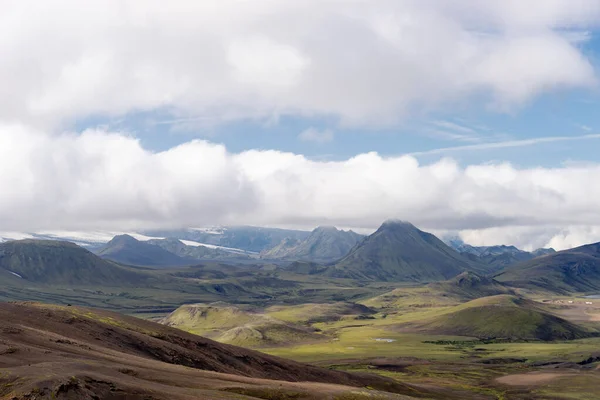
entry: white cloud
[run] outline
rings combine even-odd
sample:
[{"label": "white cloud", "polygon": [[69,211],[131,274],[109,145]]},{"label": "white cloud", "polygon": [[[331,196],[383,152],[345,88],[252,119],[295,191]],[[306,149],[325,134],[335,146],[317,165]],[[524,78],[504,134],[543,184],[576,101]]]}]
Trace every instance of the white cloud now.
[{"label": "white cloud", "polygon": [[441,148],[411,153],[409,155],[415,156],[441,154],[464,151],[482,150],[517,147],[533,146],[538,144],[545,143],[588,140],[596,140],[600,139],[600,134],[586,134],[588,135],[572,136],[562,136],[540,137],[528,139],[514,140],[467,145]]},{"label": "white cloud", "polygon": [[545,92],[567,88],[585,88],[596,83],[595,71],[580,46],[590,37],[586,32],[600,21],[600,3],[592,0],[481,1],[303,0],[204,1],[174,0],[167,7],[159,0],[113,0],[86,2],[67,0],[41,2],[27,0],[3,2],[0,18],[0,81],[0,121],[34,123],[38,126],[58,126],[93,115],[124,115],[133,111],[172,110],[176,117],[207,117],[215,121],[249,117],[268,118],[275,114],[338,116],[343,123],[389,124],[416,110],[428,110],[460,104],[474,96],[500,111],[512,111]]},{"label": "white cloud", "polygon": [[590,185],[600,173],[600,164],[574,165],[551,169],[540,168],[518,169],[508,164],[473,165],[463,168],[449,158],[423,166],[412,156],[384,157],[369,152],[343,161],[314,161],[297,154],[256,150],[230,154],[223,146],[201,141],[192,141],[159,153],[146,151],[136,139],[123,134],[89,130],[79,134],[50,135],[19,126],[2,125],[0,129],[0,224],[5,231],[72,230],[96,230],[127,231],[131,229],[176,226],[210,226],[222,224],[251,224],[312,227],[325,222],[340,226],[361,229],[375,229],[385,218],[407,219],[424,229],[462,231],[463,238],[474,244],[511,243],[526,247],[550,245],[557,247],[578,244],[583,241],[600,240],[600,214],[596,211],[600,200],[600,187]]},{"label": "white cloud", "polygon": [[334,140],[334,132],[329,129],[320,130],[311,127],[305,130],[299,134],[298,138],[303,141],[306,141],[320,143],[325,143],[330,142]]}]

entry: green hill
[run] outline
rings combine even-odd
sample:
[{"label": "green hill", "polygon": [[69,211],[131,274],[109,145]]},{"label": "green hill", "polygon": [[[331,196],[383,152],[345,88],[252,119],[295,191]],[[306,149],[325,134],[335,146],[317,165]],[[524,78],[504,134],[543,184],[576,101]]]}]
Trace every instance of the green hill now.
[{"label": "green hill", "polygon": [[156,245],[137,240],[129,235],[117,235],[103,247],[97,251],[98,255],[103,258],[124,264],[140,266],[178,266],[194,264],[195,260],[186,259],[170,252]]},{"label": "green hill", "polygon": [[347,231],[339,230],[334,227],[318,227],[304,240],[300,240],[293,238],[286,238],[279,244],[271,249],[261,253],[261,258],[271,259],[299,260],[321,262],[329,262],[339,260],[349,252],[359,241],[363,239],[363,236],[352,231]]},{"label": "green hill", "polygon": [[509,295],[499,295],[473,300],[461,305],[449,308],[440,314],[407,324],[405,328],[421,332],[487,338],[502,338],[520,340],[566,340],[589,337],[591,334],[583,328],[547,312],[538,303],[528,300]]},{"label": "green hill", "polygon": [[467,259],[445,244],[434,235],[421,231],[410,223],[395,221],[387,221],[374,233],[366,238],[354,247],[347,256],[334,266],[328,268],[325,274],[332,277],[385,281],[409,281],[420,282],[445,280],[453,277],[465,271],[479,271],[484,270],[482,266]]},{"label": "green hill", "polygon": [[109,261],[104,260],[90,252],[70,242],[37,240],[23,240],[0,243],[0,270],[4,270],[4,277],[12,275],[12,279],[17,278],[27,281],[48,284],[65,284],[119,286],[125,284],[133,284],[146,281],[150,276],[141,271],[117,265]]},{"label": "green hill", "polygon": [[427,287],[432,291],[437,291],[447,296],[451,296],[461,300],[470,300],[478,298],[502,294],[515,294],[512,289],[491,278],[471,272],[464,272],[449,280],[440,282],[430,283]]},{"label": "green hill", "polygon": [[322,304],[312,303],[289,306],[275,306],[269,307],[266,311],[269,316],[288,322],[306,324],[335,321],[347,318],[354,319],[358,319],[372,315],[376,313],[376,311],[364,305],[347,302],[337,302],[333,303],[320,303]]},{"label": "green hill", "polygon": [[224,303],[213,303],[211,304],[195,304],[183,305],[163,319],[160,323],[192,333],[210,338],[223,343],[233,344],[245,347],[255,347],[285,345],[297,342],[315,341],[322,340],[322,336],[316,333],[314,329],[299,326],[279,320],[267,315],[248,312]]},{"label": "green hill", "polygon": [[543,256],[509,267],[494,277],[496,280],[517,287],[525,287],[544,290],[556,293],[565,294],[576,292],[600,292],[600,242]]},{"label": "green hill", "polygon": [[391,291],[361,302],[370,307],[384,310],[388,313],[401,313],[408,310],[453,306],[478,298],[502,294],[515,294],[512,289],[490,278],[470,272],[465,272],[447,281],[433,282],[424,286],[398,288]]}]

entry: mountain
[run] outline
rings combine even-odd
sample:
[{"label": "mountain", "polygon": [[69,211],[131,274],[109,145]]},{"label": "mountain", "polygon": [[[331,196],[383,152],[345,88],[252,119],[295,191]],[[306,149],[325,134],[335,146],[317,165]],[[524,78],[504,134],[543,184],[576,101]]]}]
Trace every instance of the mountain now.
[{"label": "mountain", "polygon": [[451,278],[465,271],[481,271],[483,267],[465,258],[433,235],[422,231],[418,229],[410,223],[397,221],[386,221],[377,231],[360,242],[342,259],[335,265],[327,269],[325,274],[332,277],[385,281],[437,281]]},{"label": "mountain", "polygon": [[109,261],[104,260],[85,249],[69,242],[37,240],[27,239],[23,240],[0,243],[0,269],[19,279],[32,282],[52,284],[109,285],[117,286],[126,283],[137,283],[148,279],[147,275],[140,271],[117,265]]},{"label": "mountain", "polygon": [[455,238],[448,241],[450,246],[467,258],[472,260],[489,266],[488,272],[496,272],[510,265],[529,260],[539,256],[554,253],[555,249],[549,249],[541,248],[531,252],[521,250],[514,246],[501,245],[491,246],[473,246],[466,244],[459,239]]},{"label": "mountain", "polygon": [[260,258],[269,259],[275,259],[298,260],[320,262],[329,262],[339,260],[349,252],[364,236],[351,231],[338,230],[336,227],[317,227],[305,240],[299,240],[295,238],[287,238],[273,248],[262,252]]},{"label": "mountain", "polygon": [[528,261],[511,266],[495,276],[495,280],[514,286],[535,288],[565,294],[576,292],[600,292],[600,243],[595,243],[538,257]]},{"label": "mountain", "polygon": [[0,397],[14,399],[134,399],[173,400],[196,399],[264,399],[329,398],[332,392],[341,398],[355,398],[357,392],[376,398],[389,398],[382,390],[399,393],[418,392],[425,390],[374,375],[355,374],[304,364],[217,342],[149,321],[97,309],[28,303],[0,303]]},{"label": "mountain", "polygon": [[541,249],[537,249],[530,253],[536,257],[557,253],[555,252],[557,251],[552,248],[539,248]]},{"label": "mountain", "polygon": [[581,327],[549,313],[540,307],[539,303],[509,295],[498,295],[489,297],[480,298],[451,308],[442,313],[426,319],[404,325],[404,329],[436,334],[443,334],[476,337],[481,338],[498,338],[518,340],[568,340],[589,337],[593,334]]},{"label": "mountain", "polygon": [[171,238],[194,241],[200,243],[242,250],[258,253],[276,246],[286,238],[290,238],[300,240],[304,240],[309,236],[310,232],[305,231],[246,226],[221,227],[206,229],[199,228],[175,230],[161,230],[143,231],[144,234],[152,237]]},{"label": "mountain", "polygon": [[186,245],[178,239],[172,238],[165,239],[152,239],[147,241],[146,243],[157,246],[186,260],[248,260],[251,258],[246,254],[235,252],[226,251],[219,248],[212,248],[205,246],[196,246]]},{"label": "mountain", "polygon": [[124,264],[142,266],[173,266],[192,265],[194,261],[180,257],[156,245],[145,242],[139,241],[128,235],[118,235],[97,251],[96,254],[103,258]]}]

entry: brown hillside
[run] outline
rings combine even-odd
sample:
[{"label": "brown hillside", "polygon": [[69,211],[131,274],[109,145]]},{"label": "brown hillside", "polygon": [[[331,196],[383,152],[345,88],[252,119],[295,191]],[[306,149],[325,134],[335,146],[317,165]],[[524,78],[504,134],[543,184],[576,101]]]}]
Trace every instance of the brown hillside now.
[{"label": "brown hillside", "polygon": [[322,393],[335,393],[367,386],[403,393],[413,392],[412,388],[377,376],[352,374],[334,371],[266,355],[258,352],[219,343],[172,328],[139,319],[105,311],[76,307],[63,307],[30,303],[0,303],[0,399],[156,399],[239,398],[230,393],[263,393],[260,391],[288,391],[305,394],[307,398],[326,398]]}]

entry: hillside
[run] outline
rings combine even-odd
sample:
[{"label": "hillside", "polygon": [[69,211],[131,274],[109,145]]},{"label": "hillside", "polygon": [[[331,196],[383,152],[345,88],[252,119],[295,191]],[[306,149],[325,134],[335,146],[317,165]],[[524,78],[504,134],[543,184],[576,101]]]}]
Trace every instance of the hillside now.
[{"label": "hillside", "polygon": [[223,303],[215,303],[213,304],[191,304],[182,306],[160,321],[162,323],[192,333],[211,338],[220,342],[255,348],[278,345],[287,345],[297,342],[318,341],[324,339],[313,330],[296,325],[262,314],[257,314],[241,310],[234,306]]},{"label": "hillside", "polygon": [[496,280],[513,286],[534,288],[557,293],[565,294],[577,292],[592,292],[597,293],[600,289],[600,243],[595,243],[543,256],[512,266],[495,276]]},{"label": "hillside", "polygon": [[349,252],[364,236],[351,231],[347,231],[339,230],[334,227],[323,226],[315,229],[311,233],[305,240],[300,240],[292,238],[287,238],[273,248],[262,252],[261,257],[267,259],[274,259],[297,260],[320,262],[329,262],[339,260]]},{"label": "hillside", "polygon": [[289,306],[274,306],[267,308],[266,313],[270,316],[281,320],[295,323],[308,324],[336,321],[343,319],[358,319],[375,314],[376,311],[364,305],[355,303],[345,302],[337,302],[333,303],[325,303],[319,304],[311,303]]},{"label": "hillside", "polygon": [[243,250],[257,253],[275,247],[283,240],[287,238],[296,239],[300,241],[308,237],[310,232],[305,231],[249,226],[229,226],[209,229],[156,230],[142,232],[148,236],[174,238],[182,240],[189,240],[201,243]]},{"label": "hillside", "polygon": [[109,261],[104,260],[90,252],[70,242],[35,240],[28,239],[24,240],[0,243],[0,269],[21,280],[45,284],[80,285],[95,285],[118,286],[125,284],[134,284],[146,281],[150,277],[141,271],[117,265]]},{"label": "hillside", "polygon": [[96,253],[102,258],[129,265],[144,266],[173,266],[192,265],[194,261],[180,257],[156,245],[140,241],[128,235],[118,235],[101,248]]},{"label": "hillside", "polygon": [[[334,371],[262,354],[254,351],[222,344],[175,329],[144,320],[99,310],[75,307],[63,307],[30,303],[0,303],[0,318],[3,322],[0,332],[0,398],[23,399],[126,399],[180,400],[196,398],[240,399],[239,393],[257,394],[258,399],[269,393],[274,398],[293,398],[290,393],[302,393],[302,398],[311,399],[321,398],[318,392],[333,393],[355,392],[366,386],[400,392],[411,392],[411,387],[380,377]],[[373,392],[385,400],[386,394]]]},{"label": "hillside", "polygon": [[464,272],[453,278],[446,281],[430,283],[427,287],[432,291],[436,291],[444,295],[453,297],[462,300],[470,300],[478,298],[502,294],[514,294],[514,291],[510,288],[491,278],[470,272]]},{"label": "hillside", "polygon": [[466,244],[459,239],[453,239],[449,241],[449,245],[464,256],[474,261],[487,265],[489,272],[496,272],[506,267],[544,255],[554,253],[555,249],[549,249],[541,248],[531,252],[524,251],[514,246],[501,245],[491,246],[473,246]]},{"label": "hillside", "polygon": [[251,258],[248,255],[226,251],[218,248],[211,248],[204,246],[196,246],[186,245],[178,239],[170,238],[165,239],[152,239],[147,241],[148,244],[157,246],[185,260],[197,260],[201,261],[206,260],[248,260]]},{"label": "hillside", "polygon": [[504,294],[515,294],[512,289],[490,278],[470,272],[464,272],[449,280],[438,282],[433,282],[421,287],[413,287],[399,288],[361,302],[366,305],[373,308],[383,310],[387,313],[400,313],[417,309],[423,309],[458,305],[467,301],[483,297]]},{"label": "hillside", "polygon": [[500,295],[480,298],[446,310],[440,314],[406,325],[409,330],[415,330],[420,332],[466,336],[482,338],[500,338],[524,340],[567,340],[587,337],[591,335],[587,330],[543,310],[538,303],[528,300],[509,295]]},{"label": "hillside", "polygon": [[445,280],[469,270],[481,271],[483,267],[467,259],[445,244],[434,235],[421,231],[409,223],[396,221],[387,221],[374,233],[363,240],[352,249],[349,254],[325,272],[329,276],[333,277],[385,281],[410,281],[419,282]]}]

